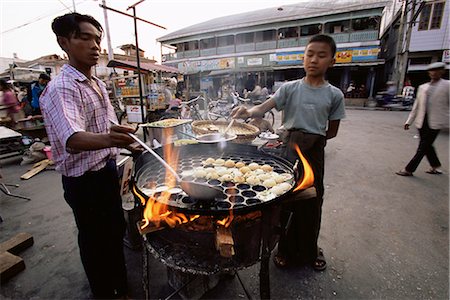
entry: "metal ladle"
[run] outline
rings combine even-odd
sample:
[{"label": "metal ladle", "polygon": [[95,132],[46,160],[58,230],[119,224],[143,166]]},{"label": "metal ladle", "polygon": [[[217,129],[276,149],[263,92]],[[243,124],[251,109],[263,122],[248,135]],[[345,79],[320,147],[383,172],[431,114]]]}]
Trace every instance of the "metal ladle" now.
[{"label": "metal ladle", "polygon": [[[194,199],[201,200],[213,200],[217,196],[218,196],[223,192],[219,189],[203,183],[199,183],[187,181],[182,180],[174,169],[160,156],[152,149],[135,135],[131,133],[127,134],[137,142],[146,150],[151,154],[175,177],[176,181],[180,186],[184,192]],[[110,120],[114,125],[120,125],[116,122]]]}]

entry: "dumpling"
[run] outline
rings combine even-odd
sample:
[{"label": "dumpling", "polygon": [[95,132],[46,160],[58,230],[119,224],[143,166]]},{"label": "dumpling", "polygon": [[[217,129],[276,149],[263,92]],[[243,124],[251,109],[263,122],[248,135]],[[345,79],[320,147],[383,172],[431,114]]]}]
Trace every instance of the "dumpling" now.
[{"label": "dumpling", "polygon": [[235,162],[232,160],[227,160],[226,162],[225,160],[224,166],[228,168],[231,168],[235,166]]},{"label": "dumpling", "polygon": [[248,167],[252,170],[256,170],[257,169],[261,167],[256,163],[250,163]]},{"label": "dumpling", "polygon": [[284,195],[284,192],[282,188],[281,189],[279,185],[275,185],[277,186],[272,187],[269,191],[274,194],[278,196],[282,195],[283,193]]},{"label": "dumpling", "polygon": [[285,182],[286,180],[284,176],[276,174],[277,175],[275,175],[272,177],[276,182],[277,183],[279,184]]},{"label": "dumpling", "polygon": [[261,166],[261,169],[266,172],[271,172],[273,171],[273,167],[267,164],[263,164],[265,165]]},{"label": "dumpling", "polygon": [[235,165],[236,168],[241,168],[245,166],[245,163],[241,162],[237,162]]},{"label": "dumpling", "polygon": [[218,179],[220,177],[218,173],[214,170],[215,171],[209,172],[207,173],[206,178],[206,179],[210,180],[208,179]]},{"label": "dumpling", "polygon": [[259,185],[260,183],[260,181],[258,177],[254,176],[251,176],[247,178],[246,181],[248,184],[253,185]]},{"label": "dumpling", "polygon": [[235,176],[233,181],[236,183],[245,183],[246,181],[244,177],[242,176]]},{"label": "dumpling", "polygon": [[261,181],[264,181],[271,178],[272,177],[271,174],[267,173],[263,173],[265,174],[259,174],[258,177]]},{"label": "dumpling", "polygon": [[220,166],[224,165],[225,161],[224,159],[216,159],[214,163],[214,165],[219,165]]},{"label": "dumpling", "polygon": [[277,184],[275,180],[273,179],[268,179],[263,182],[263,186],[268,187],[266,188],[271,188],[273,187]]},{"label": "dumpling", "polygon": [[244,174],[245,174],[251,171],[251,169],[249,167],[245,166],[239,169],[239,171]]},{"label": "dumpling", "polygon": [[292,186],[288,183],[286,182],[284,182],[276,186],[278,187],[284,192],[286,192],[290,190]]},{"label": "dumpling", "polygon": [[232,181],[234,179],[232,175],[230,174],[226,174],[222,176],[218,179],[221,181]]},{"label": "dumpling", "polygon": [[222,176],[226,174],[228,174],[231,172],[227,169],[225,168],[223,169],[219,169],[216,171],[219,176]]},{"label": "dumpling", "polygon": [[204,170],[208,173],[217,171],[213,168],[211,167],[206,168]]},{"label": "dumpling", "polygon": [[204,169],[196,169],[194,172],[194,177],[200,178],[204,178],[206,177],[207,173]]},{"label": "dumpling", "polygon": [[203,162],[205,166],[206,165],[210,165],[214,164],[215,161],[216,160],[210,157],[208,158]]}]

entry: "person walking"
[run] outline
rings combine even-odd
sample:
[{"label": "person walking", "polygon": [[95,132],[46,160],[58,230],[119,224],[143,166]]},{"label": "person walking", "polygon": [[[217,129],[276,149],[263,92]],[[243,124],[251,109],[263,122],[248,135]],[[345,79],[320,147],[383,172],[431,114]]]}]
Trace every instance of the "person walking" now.
[{"label": "person walking", "polygon": [[278,244],[278,252],[274,257],[274,264],[279,267],[286,267],[294,261],[311,264],[314,270],[321,271],[326,268],[326,261],[323,254],[323,250],[317,245],[320,228],[324,190],[323,180],[324,174],[324,150],[327,139],[334,138],[337,134],[341,118],[345,118],[344,96],[341,90],[325,81],[325,75],[328,68],[333,66],[335,62],[336,45],[334,40],[328,35],[316,35],[311,38],[306,46],[304,58],[304,68],[307,74],[304,78],[283,84],[271,98],[261,104],[248,109],[243,106],[235,108],[232,112],[231,117],[245,119],[250,118],[261,117],[268,111],[275,107],[279,111],[283,110],[283,125],[288,131],[288,144],[286,156],[293,163],[299,158],[294,149],[297,144],[314,171],[314,183],[317,193],[316,197],[307,201],[300,200],[299,193],[295,193],[292,197],[292,203],[285,208],[293,212],[292,222],[287,234],[281,237]]},{"label": "person walking", "polygon": [[409,130],[410,125],[414,122],[415,126],[419,130],[420,140],[416,153],[403,170],[396,172],[397,175],[404,176],[412,176],[416,170],[424,156],[427,156],[431,168],[425,172],[432,174],[442,174],[441,163],[433,146],[433,144],[441,129],[448,128],[449,122],[449,97],[450,81],[441,79],[445,72],[445,63],[441,62],[437,62],[430,64],[427,68],[431,81],[419,86],[416,99],[414,103],[411,111],[404,125],[404,130]]},{"label": "person walking", "polygon": [[40,100],[45,126],[52,149],[52,153],[57,171],[61,173],[65,200],[72,209],[78,230],[78,241],[81,259],[94,298],[122,298],[127,296],[127,278],[123,246],[123,239],[126,227],[123,213],[119,182],[116,165],[117,147],[133,149],[131,144],[135,141],[127,134],[135,132],[133,128],[117,125],[111,125],[111,121],[118,122],[109,99],[105,84],[92,74],[92,67],[96,65],[100,56],[100,44],[104,29],[92,16],[70,13],[53,19],[52,29],[61,48],[67,53],[69,60],[62,68],[60,73],[49,84],[42,94]]}]

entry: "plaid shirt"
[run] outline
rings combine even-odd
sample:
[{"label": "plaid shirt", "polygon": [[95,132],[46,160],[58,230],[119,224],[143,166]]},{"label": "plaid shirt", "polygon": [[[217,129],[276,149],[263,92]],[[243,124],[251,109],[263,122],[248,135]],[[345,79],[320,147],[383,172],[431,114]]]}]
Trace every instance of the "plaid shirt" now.
[{"label": "plaid shirt", "polygon": [[41,95],[40,104],[48,137],[52,147],[52,155],[58,172],[69,177],[78,177],[89,171],[95,171],[104,167],[110,158],[115,158],[117,154],[117,148],[110,148],[88,151],[74,151],[66,146],[68,139],[76,132],[109,133],[110,119],[117,120],[114,110],[111,104],[104,83],[95,77],[91,77],[97,82],[103,96],[98,94],[86,76],[70,65],[64,65],[60,74],[53,79]]}]

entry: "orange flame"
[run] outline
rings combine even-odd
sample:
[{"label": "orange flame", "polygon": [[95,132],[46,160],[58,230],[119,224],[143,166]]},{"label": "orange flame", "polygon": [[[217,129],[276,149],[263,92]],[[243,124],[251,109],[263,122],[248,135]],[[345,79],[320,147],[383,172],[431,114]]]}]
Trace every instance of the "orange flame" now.
[{"label": "orange flame", "polygon": [[[143,229],[151,223],[157,227],[161,227],[163,222],[172,228],[178,225],[193,221],[201,216],[198,215],[188,216],[184,214],[173,211],[165,204],[170,198],[172,194],[167,191],[165,191],[156,197],[154,193],[147,199],[143,197],[136,191],[136,187],[134,185],[133,190],[134,194],[138,197],[141,203],[145,206],[143,214],[143,223],[140,229]],[[164,158],[172,167],[176,171],[179,153],[174,151],[172,143],[169,143],[164,146]],[[170,189],[176,185],[176,180],[173,175],[166,171],[165,180],[165,185]],[[173,129],[167,129],[163,131],[164,139],[168,142],[173,133]]]},{"label": "orange flame", "polygon": [[303,167],[304,170],[302,179],[299,182],[293,191],[297,191],[305,189],[311,187],[314,183],[314,174],[312,169],[310,165],[306,159],[303,155],[300,149],[296,143],[294,146],[296,151],[299,156],[302,163]]},{"label": "orange flame", "polygon": [[225,227],[226,228],[228,228],[231,224],[234,218],[231,208],[230,211],[230,215],[221,220],[219,220],[216,222],[217,224]]}]

